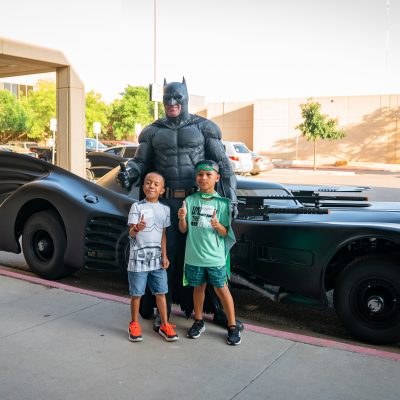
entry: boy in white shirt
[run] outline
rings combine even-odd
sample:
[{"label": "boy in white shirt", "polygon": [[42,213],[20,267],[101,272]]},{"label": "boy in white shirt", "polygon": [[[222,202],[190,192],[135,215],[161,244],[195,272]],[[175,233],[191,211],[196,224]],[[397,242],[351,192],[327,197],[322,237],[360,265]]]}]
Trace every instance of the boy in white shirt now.
[{"label": "boy in white shirt", "polygon": [[129,326],[129,341],[136,342],[142,340],[141,328],[138,321],[141,296],[145,293],[147,283],[151,291],[156,298],[156,303],[161,319],[161,325],[158,331],[167,341],[178,341],[178,336],[174,330],[175,326],[168,323],[166,299],[165,295],[168,291],[167,275],[166,270],[169,266],[166,248],[166,229],[170,224],[170,212],[169,207],[158,202],[159,198],[164,192],[164,178],[155,171],[147,174],[144,180],[143,188],[145,199],[133,204],[128,217],[129,233],[131,237],[130,254],[128,268],[129,291],[131,296],[131,314],[132,320]]}]

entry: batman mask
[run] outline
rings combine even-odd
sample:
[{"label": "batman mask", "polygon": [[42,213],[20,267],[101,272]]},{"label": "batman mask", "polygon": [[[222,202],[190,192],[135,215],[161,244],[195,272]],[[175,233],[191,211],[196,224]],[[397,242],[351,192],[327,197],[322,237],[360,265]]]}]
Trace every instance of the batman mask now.
[{"label": "batman mask", "polygon": [[164,87],[163,102],[167,119],[171,122],[175,124],[180,124],[185,121],[189,119],[188,102],[189,99],[188,94],[185,78],[183,78],[182,83],[176,82],[167,83],[164,78]]}]

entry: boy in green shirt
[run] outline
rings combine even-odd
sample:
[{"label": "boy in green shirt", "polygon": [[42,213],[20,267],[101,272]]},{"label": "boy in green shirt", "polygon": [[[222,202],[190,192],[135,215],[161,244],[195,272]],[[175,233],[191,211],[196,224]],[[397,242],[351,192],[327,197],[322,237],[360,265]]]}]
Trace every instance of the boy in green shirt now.
[{"label": "boy in green shirt", "polygon": [[215,185],[220,178],[218,165],[214,161],[204,160],[197,163],[195,167],[196,175],[196,182],[199,187],[199,191],[186,198],[178,212],[179,228],[182,233],[188,233],[186,242],[184,276],[184,285],[194,286],[193,297],[195,322],[186,335],[194,339],[199,337],[205,330],[205,325],[202,317],[206,286],[208,282],[213,285],[216,293],[220,299],[228,320],[228,332],[227,343],[231,345],[239,345],[241,341],[240,332],[236,325],[234,303],[227,284],[227,278],[229,271],[226,266],[230,247],[228,241],[234,242],[234,236],[230,224],[230,200],[220,196],[215,191]]}]

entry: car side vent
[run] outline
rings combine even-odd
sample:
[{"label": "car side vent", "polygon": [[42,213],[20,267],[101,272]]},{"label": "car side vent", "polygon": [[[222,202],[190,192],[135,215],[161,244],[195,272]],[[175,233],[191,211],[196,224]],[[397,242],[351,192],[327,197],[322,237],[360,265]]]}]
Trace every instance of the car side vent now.
[{"label": "car side vent", "polygon": [[126,248],[129,242],[128,237],[128,228],[125,219],[121,219],[101,216],[91,218],[86,228],[85,239],[85,268],[91,270],[102,270],[109,271],[126,269]]}]

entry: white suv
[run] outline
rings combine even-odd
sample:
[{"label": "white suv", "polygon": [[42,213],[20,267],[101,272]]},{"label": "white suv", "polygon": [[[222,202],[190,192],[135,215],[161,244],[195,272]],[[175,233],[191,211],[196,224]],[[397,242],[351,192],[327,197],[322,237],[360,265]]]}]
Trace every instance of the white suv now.
[{"label": "white suv", "polygon": [[226,141],[222,141],[225,148],[225,151],[232,165],[234,172],[238,174],[244,174],[249,173],[253,170],[253,165],[252,156],[250,151],[244,143],[240,142]]}]

